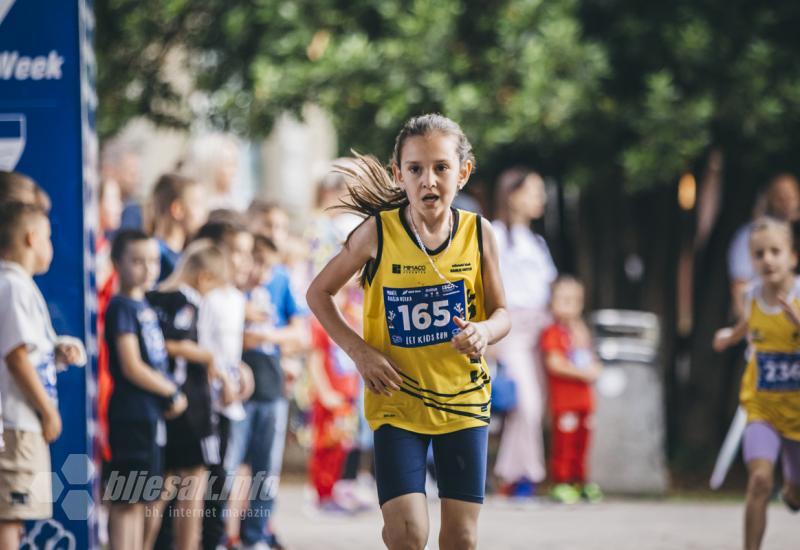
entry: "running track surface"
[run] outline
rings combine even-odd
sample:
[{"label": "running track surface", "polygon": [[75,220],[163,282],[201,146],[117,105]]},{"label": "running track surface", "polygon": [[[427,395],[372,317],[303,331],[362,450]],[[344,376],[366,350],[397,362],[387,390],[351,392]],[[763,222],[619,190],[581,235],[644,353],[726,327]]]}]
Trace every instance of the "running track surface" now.
[{"label": "running track surface", "polygon": [[[488,498],[481,513],[479,528],[479,549],[616,550],[724,550],[741,548],[743,502],[622,500],[614,499],[595,505],[560,506],[546,502],[519,504],[503,499]],[[355,517],[320,515],[307,505],[302,486],[286,483],[281,488],[275,520],[278,532],[291,550],[320,549],[383,549],[380,539],[381,517],[377,509]],[[765,550],[789,550],[800,548],[800,514],[790,514],[781,504],[770,505],[767,534],[763,546]],[[438,549],[437,541],[439,505],[437,500],[430,498],[431,532],[428,546],[430,550]]]}]

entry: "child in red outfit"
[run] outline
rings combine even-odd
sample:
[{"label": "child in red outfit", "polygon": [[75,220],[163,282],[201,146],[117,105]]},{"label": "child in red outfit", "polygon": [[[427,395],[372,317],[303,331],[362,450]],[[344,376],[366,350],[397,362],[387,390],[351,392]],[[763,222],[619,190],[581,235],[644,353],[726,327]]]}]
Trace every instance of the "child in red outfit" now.
[{"label": "child in red outfit", "polygon": [[591,335],[582,317],[584,302],[584,290],[582,284],[572,277],[560,277],[552,287],[551,306],[554,322],[544,329],[540,338],[540,346],[548,374],[551,418],[552,422],[551,473],[555,485],[552,494],[555,499],[567,503],[575,502],[582,497],[595,502],[602,497],[596,484],[587,483],[587,471],[586,464],[594,403],[592,384],[600,374],[601,365],[592,350]]},{"label": "child in red outfit", "polygon": [[317,320],[313,318],[311,324],[313,353],[310,363],[310,370],[314,392],[311,410],[312,448],[309,463],[309,478],[317,493],[319,507],[324,510],[345,511],[333,498],[334,486],[341,476],[345,460],[354,443],[358,422],[356,405],[359,389],[359,376],[354,363],[329,337]]}]

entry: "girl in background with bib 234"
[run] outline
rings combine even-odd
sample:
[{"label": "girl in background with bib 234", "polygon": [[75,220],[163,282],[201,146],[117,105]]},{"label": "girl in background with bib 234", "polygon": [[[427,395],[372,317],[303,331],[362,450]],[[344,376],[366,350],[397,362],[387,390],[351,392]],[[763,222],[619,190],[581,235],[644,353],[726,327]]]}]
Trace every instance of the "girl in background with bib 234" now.
[{"label": "girl in background with bib 234", "polygon": [[[397,136],[391,165],[393,180],[374,157],[359,157],[355,163],[338,169],[349,177],[349,197],[344,207],[367,218],[349,236],[343,249],[324,268],[308,289],[307,302],[331,338],[352,358],[366,385],[365,414],[375,436],[375,465],[379,499],[384,520],[383,539],[388,548],[424,548],[428,539],[429,522],[425,492],[425,466],[428,447],[432,443],[442,510],[439,548],[468,549],[477,546],[477,520],[483,499],[486,471],[487,428],[490,414],[490,381],[483,355],[487,346],[505,337],[510,327],[498,265],[496,242],[490,224],[475,214],[451,208],[456,193],[466,184],[475,164],[470,144],[458,124],[441,115],[431,114],[410,119]],[[334,296],[359,269],[364,290],[364,339],[347,325],[334,303]]]},{"label": "girl in background with bib 234", "polygon": [[747,336],[749,341],[748,361],[741,384],[740,401],[747,414],[747,423],[743,438],[743,457],[748,469],[748,479],[745,516],[745,550],[759,549],[766,527],[767,509],[774,482],[774,466],[782,457],[784,486],[782,496],[787,506],[795,512],[800,511],[800,315],[800,282],[795,275],[797,256],[794,250],[791,225],[769,217],[754,221],[750,238],[750,252],[759,280],[747,291],[743,316],[735,327],[721,329],[716,333],[713,344],[716,351],[722,351]]}]

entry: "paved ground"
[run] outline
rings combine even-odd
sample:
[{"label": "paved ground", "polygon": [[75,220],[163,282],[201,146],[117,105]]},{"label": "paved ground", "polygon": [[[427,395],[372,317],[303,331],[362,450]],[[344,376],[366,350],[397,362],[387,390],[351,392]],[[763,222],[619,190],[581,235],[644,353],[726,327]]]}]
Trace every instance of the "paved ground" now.
[{"label": "paved ground", "polygon": [[[565,507],[543,502],[522,505],[499,499],[489,499],[483,509],[480,522],[480,549],[559,550],[734,550],[740,548],[742,502],[723,502],[610,500],[602,504]],[[299,485],[284,485],[281,489],[276,520],[279,533],[292,550],[341,549],[379,549],[381,520],[378,510],[353,518],[324,516],[311,512],[304,503],[303,490]],[[791,515],[782,505],[774,504],[770,509],[768,530],[764,550],[795,550],[800,548],[800,515]],[[438,529],[438,503],[431,499],[432,531],[429,544],[430,550],[437,549],[436,536]]]}]

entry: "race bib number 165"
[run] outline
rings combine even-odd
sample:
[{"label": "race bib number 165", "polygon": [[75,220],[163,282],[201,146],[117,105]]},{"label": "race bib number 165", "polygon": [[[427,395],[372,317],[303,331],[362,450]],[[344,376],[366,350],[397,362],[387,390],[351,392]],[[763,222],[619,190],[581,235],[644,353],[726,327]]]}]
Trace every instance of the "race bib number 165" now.
[{"label": "race bib number 165", "polygon": [[433,345],[450,341],[459,330],[452,318],[457,316],[465,319],[466,311],[465,288],[463,279],[453,283],[411,288],[383,288],[387,325],[392,345],[403,347],[417,347]]}]

